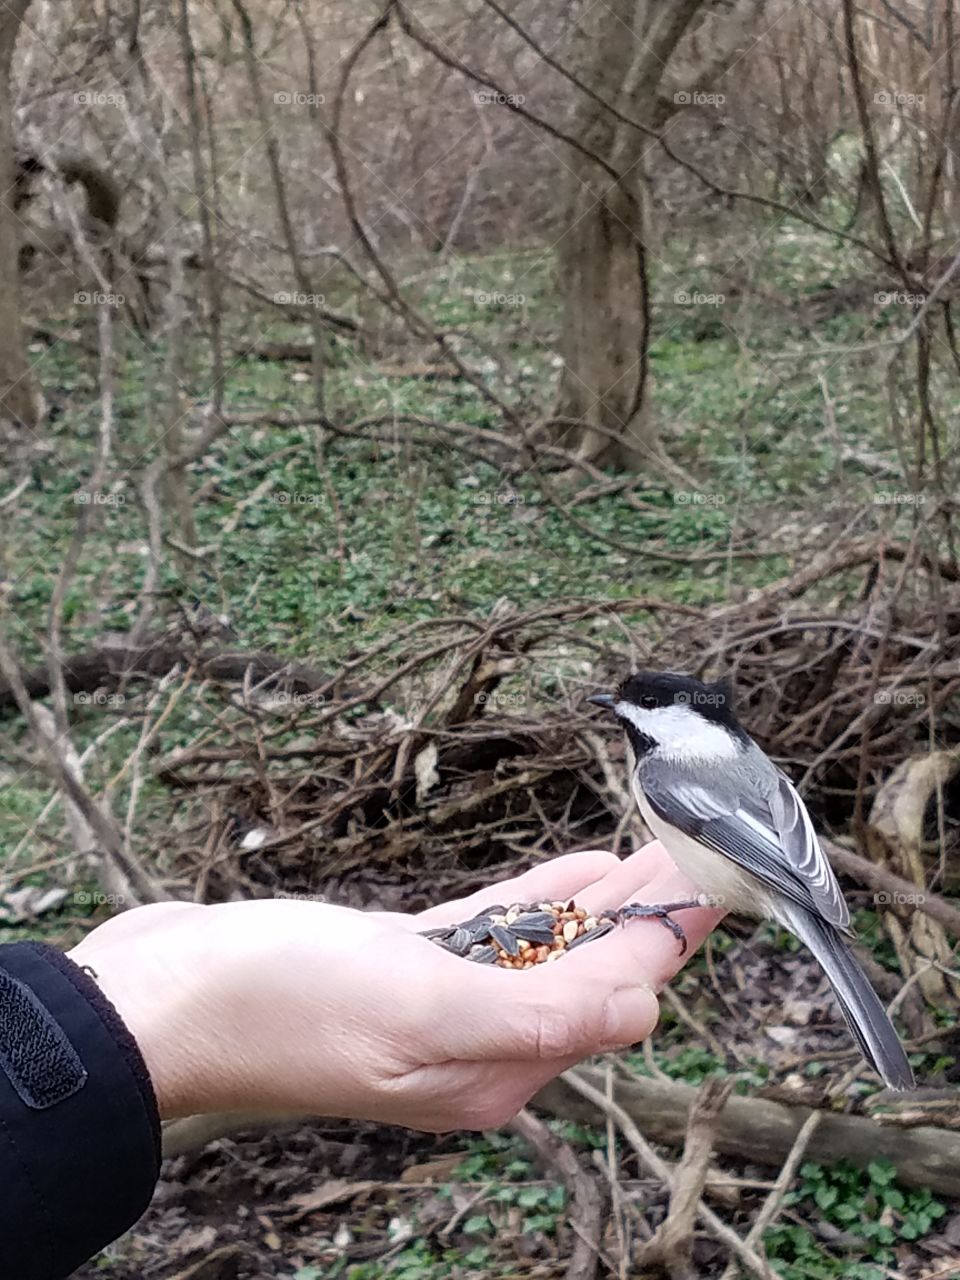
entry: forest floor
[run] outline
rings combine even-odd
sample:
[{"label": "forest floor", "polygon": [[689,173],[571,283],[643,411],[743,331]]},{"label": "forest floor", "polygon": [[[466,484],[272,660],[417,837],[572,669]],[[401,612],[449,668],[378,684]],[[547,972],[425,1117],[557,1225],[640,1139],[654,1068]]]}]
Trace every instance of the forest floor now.
[{"label": "forest floor", "polygon": [[[733,598],[789,572],[842,531],[904,535],[912,513],[884,496],[903,487],[886,423],[887,395],[871,345],[909,320],[843,250],[782,227],[764,231],[763,278],[739,260],[714,261],[666,244],[654,282],[657,335],[651,352],[652,386],[664,447],[697,483],[681,493],[653,474],[644,478],[641,511],[608,494],[574,506],[576,522],[548,502],[537,479],[455,451],[439,435],[429,448],[359,439],[329,438],[320,475],[312,428],[255,422],[223,435],[191,470],[199,544],[209,550],[189,572],[168,556],[157,611],[165,618],[214,616],[236,646],[332,665],[409,622],[452,614],[487,615],[495,602],[616,601],[644,594],[699,606]],[[135,1230],[78,1273],[83,1278],[353,1280],[563,1275],[570,1242],[564,1190],[512,1134],[431,1137],[355,1124],[320,1123],[265,1138],[227,1139],[167,1165],[153,1209]],[[782,1217],[764,1241],[786,1280],[879,1280],[943,1276],[943,1258],[960,1249],[960,1214],[925,1191],[898,1188],[883,1163],[862,1171],[804,1163]],[[25,662],[37,662],[47,606],[76,515],[75,493],[92,466],[98,420],[95,329],[53,314],[34,346],[51,416],[2,564],[17,644]],[[403,285],[438,326],[464,332],[464,357],[504,396],[543,416],[556,379],[559,312],[551,255],[533,245],[527,250],[413,264]],[[152,453],[162,369],[128,326],[120,324],[115,455],[111,484],[65,600],[65,628],[72,653],[132,625],[146,568],[146,521],[133,479]],[[28,761],[24,725],[9,715],[1,726],[11,752],[0,764],[0,910],[12,891],[60,887],[69,896],[38,920],[0,922],[0,940],[37,933],[67,945],[106,913],[82,897],[90,877],[66,862],[58,812],[44,813],[50,792]],[[717,932],[709,963],[746,968],[757,1014],[753,1050],[726,1061],[667,1006],[650,1053],[632,1055],[628,1066],[697,1084],[712,1074],[733,1074],[743,1092],[768,1085],[776,1049],[763,1033],[763,1015],[785,996],[802,1001],[822,989],[816,969],[772,929],[737,926]],[[470,384],[425,370],[433,354],[391,332],[366,346],[338,339],[331,349],[327,410],[336,422],[405,415],[484,426],[498,424],[490,406]],[[238,356],[230,361],[225,400],[232,412],[307,414],[312,401],[308,365]],[[609,1152],[605,1129],[553,1122],[579,1153],[611,1155],[628,1202],[655,1228],[666,1199],[626,1150]],[[257,312],[229,338],[236,352],[251,341],[304,342],[305,326]],[[100,786],[120,769],[140,732],[135,721],[105,739],[89,769],[90,785]],[[895,955],[865,895],[850,894],[861,935],[881,965],[895,970]],[[107,699],[87,698],[73,707],[78,749],[95,741],[112,709]],[[701,957],[676,987],[713,1026],[707,963]],[[163,727],[165,752],[196,739],[198,712],[186,706]],[[153,779],[141,798],[143,821],[161,826],[171,798]],[[745,1210],[759,1205],[771,1171],[740,1165]],[[934,1044],[912,1058],[929,1077],[955,1067],[953,1057]],[[700,1275],[720,1276],[724,1256],[705,1238],[696,1244]],[[671,561],[613,550],[609,541],[648,542],[677,555]],[[207,372],[199,344],[187,391],[202,402]],[[861,347],[863,353],[812,360],[812,349]],[[693,551],[717,556],[693,569],[682,558]],[[326,306],[349,309],[333,282]]]}]

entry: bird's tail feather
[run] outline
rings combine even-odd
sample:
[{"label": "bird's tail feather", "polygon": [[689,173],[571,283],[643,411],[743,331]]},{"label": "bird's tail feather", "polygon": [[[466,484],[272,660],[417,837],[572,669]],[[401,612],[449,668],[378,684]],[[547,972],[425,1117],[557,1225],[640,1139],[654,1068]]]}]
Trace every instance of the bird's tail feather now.
[{"label": "bird's tail feather", "polygon": [[803,908],[792,904],[782,906],[783,921],[809,949],[823,969],[834,988],[846,1020],[866,1059],[892,1090],[906,1090],[915,1088],[914,1076],[896,1031],[879,999],[850,949],[835,927]]}]

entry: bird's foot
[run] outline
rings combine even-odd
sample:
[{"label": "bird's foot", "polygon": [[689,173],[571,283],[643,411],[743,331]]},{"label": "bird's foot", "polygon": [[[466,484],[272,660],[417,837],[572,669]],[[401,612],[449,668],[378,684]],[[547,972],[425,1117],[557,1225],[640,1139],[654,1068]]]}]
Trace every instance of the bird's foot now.
[{"label": "bird's foot", "polygon": [[603,912],[601,918],[611,920],[618,924],[623,924],[631,919],[656,918],[667,928],[680,943],[680,955],[685,954],[688,944],[684,930],[671,916],[671,912],[699,907],[704,904],[695,899],[662,904],[635,903]]}]

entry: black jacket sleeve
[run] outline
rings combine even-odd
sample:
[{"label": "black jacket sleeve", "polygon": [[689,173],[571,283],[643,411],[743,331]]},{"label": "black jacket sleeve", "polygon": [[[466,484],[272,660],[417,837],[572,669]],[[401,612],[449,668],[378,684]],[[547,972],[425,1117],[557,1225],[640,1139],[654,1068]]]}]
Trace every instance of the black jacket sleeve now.
[{"label": "black jacket sleeve", "polygon": [[147,1207],[160,1171],[160,1125],[155,1097],[142,1056],[118,1014],[91,977],[54,948],[34,942],[0,946],[0,1280],[61,1280],[133,1224]]}]

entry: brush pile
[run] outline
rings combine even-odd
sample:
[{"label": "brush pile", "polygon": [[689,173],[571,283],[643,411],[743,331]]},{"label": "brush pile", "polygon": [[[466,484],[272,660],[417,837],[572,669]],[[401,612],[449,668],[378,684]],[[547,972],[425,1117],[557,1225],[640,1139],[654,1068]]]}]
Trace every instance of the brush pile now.
[{"label": "brush pile", "polygon": [[[740,604],[706,609],[641,598],[601,604],[557,604],[521,612],[501,601],[486,619],[450,616],[416,623],[349,659],[336,674],[249,668],[243,681],[209,679],[212,659],[197,655],[197,700],[208,705],[202,741],[161,756],[154,769],[174,797],[172,872],[206,898],[284,892],[329,893],[341,900],[389,901],[391,884],[416,894],[429,870],[429,893],[461,890],[501,865],[597,844],[624,849],[639,835],[625,786],[622,745],[615,727],[583,700],[590,692],[612,687],[632,668],[652,666],[734,678],[743,722],[801,786],[825,827],[842,832],[898,764],[930,749],[960,744],[960,590],[948,566],[927,562],[911,548],[849,544]],[[957,796],[952,784],[945,793],[947,839],[956,837]],[[163,834],[169,863],[171,829]]]}]

